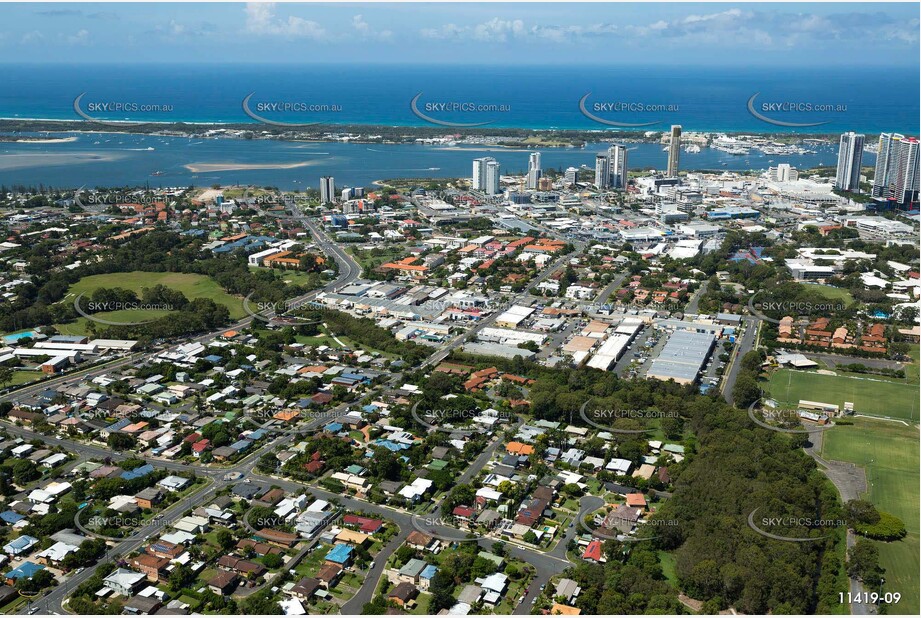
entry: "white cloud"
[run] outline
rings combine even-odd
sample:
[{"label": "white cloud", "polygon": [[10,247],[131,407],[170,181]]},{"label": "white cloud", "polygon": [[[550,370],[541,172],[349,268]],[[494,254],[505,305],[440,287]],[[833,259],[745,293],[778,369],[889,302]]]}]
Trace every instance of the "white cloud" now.
[{"label": "white cloud", "polygon": [[68,37],[68,42],[72,44],[79,45],[83,45],[88,43],[89,37],[89,32],[85,29],[81,29],[75,34]]},{"label": "white cloud", "polygon": [[364,20],[361,14],[353,16],[352,21],[352,28],[366,39],[388,40],[392,38],[392,32],[388,30],[375,30]]},{"label": "white cloud", "polygon": [[22,44],[28,44],[42,41],[46,38],[40,31],[34,30],[22,34],[21,39]]},{"label": "white cloud", "polygon": [[290,15],[286,20],[276,17],[275,11],[276,5],[272,3],[247,3],[246,8],[246,31],[252,34],[307,38],[320,41],[328,39],[329,35],[323,26],[316,22]]}]

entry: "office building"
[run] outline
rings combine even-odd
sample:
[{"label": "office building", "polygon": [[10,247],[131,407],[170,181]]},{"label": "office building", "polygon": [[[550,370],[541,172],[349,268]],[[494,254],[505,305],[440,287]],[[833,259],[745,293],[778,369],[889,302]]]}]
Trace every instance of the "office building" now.
[{"label": "office building", "polygon": [[852,192],[858,192],[865,135],[852,132],[841,134],[840,141],[835,185],[835,189]]},{"label": "office building", "polygon": [[332,176],[324,176],[320,178],[320,200],[321,204],[328,204],[333,202],[335,194],[334,179]]},{"label": "office building", "polygon": [[776,166],[771,166],[768,171],[768,177],[775,182],[793,182],[798,180],[798,170],[789,164],[783,163]]},{"label": "office building", "polygon": [[670,138],[668,148],[667,177],[677,177],[679,170],[679,163],[681,140],[682,127],[679,125],[672,125],[670,133]]},{"label": "office building", "polygon": [[570,186],[577,184],[578,174],[578,169],[574,167],[570,167],[565,170],[564,177],[565,183]]}]

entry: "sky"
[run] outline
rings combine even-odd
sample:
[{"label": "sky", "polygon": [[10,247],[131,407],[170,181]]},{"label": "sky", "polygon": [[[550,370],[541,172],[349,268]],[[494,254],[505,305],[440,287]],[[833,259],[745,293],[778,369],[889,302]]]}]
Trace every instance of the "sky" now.
[{"label": "sky", "polygon": [[648,3],[584,4],[559,1],[550,3],[359,3],[323,4],[301,3],[30,3],[0,4],[0,63],[329,63],[541,65],[567,64],[753,66],[919,66],[919,3]]}]

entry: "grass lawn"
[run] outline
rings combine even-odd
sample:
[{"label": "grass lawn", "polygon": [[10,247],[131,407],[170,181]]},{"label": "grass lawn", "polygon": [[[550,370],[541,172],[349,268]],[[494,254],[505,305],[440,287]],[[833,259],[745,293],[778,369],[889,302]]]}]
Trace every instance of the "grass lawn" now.
[{"label": "grass lawn", "polygon": [[658,554],[660,564],[663,574],[669,583],[677,589],[679,588],[676,567],[676,558],[671,554],[665,551],[659,551]]},{"label": "grass lawn", "polygon": [[12,376],[12,381],[6,386],[16,386],[33,382],[46,376],[47,375],[40,371],[18,370],[14,370]]},{"label": "grass lawn", "polygon": [[140,294],[142,288],[149,287],[160,284],[181,292],[189,299],[200,298],[208,298],[227,307],[232,318],[238,319],[246,316],[241,298],[233,296],[224,291],[214,280],[204,275],[186,273],[134,271],[125,273],[112,273],[85,277],[71,287],[64,302],[73,302],[74,298],[82,293],[88,295],[100,287],[128,289]]},{"label": "grass lawn", "polygon": [[812,372],[779,369],[772,374],[766,386],[770,396],[782,403],[789,405],[795,405],[802,399],[832,403],[843,407],[845,401],[853,402],[857,413],[897,418],[917,422],[919,418],[918,388],[914,384],[898,383],[882,380],[873,380],[871,375],[860,378],[853,377],[824,375]]},{"label": "grass lawn", "polygon": [[284,282],[293,285],[308,285],[310,281],[309,277],[310,273],[302,271],[290,270],[283,270],[271,269],[263,267],[249,266],[250,270],[254,272],[261,271],[270,271],[274,270]]},{"label": "grass lawn", "polygon": [[921,533],[919,529],[919,454],[918,429],[893,422],[856,418],[854,426],[840,426],[825,432],[823,454],[824,458],[852,462],[866,469],[869,487],[867,498],[880,508],[901,518],[909,533],[906,538],[894,543],[878,543],[881,564],[885,569],[886,589],[891,592],[900,592],[903,598],[891,613],[917,614],[921,608],[918,574],[921,563],[919,552]]},{"label": "grass lawn", "polygon": [[853,303],[854,299],[849,290],[826,285],[810,284],[804,286],[806,289],[817,292],[829,300],[839,300],[848,305]]}]

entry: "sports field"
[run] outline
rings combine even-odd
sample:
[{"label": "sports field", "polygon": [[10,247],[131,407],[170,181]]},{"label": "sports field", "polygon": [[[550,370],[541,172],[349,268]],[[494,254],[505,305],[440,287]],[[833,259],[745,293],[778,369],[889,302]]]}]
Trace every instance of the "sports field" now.
[{"label": "sports field", "polygon": [[[134,271],[125,273],[114,273],[85,277],[70,288],[64,302],[72,302],[80,294],[88,295],[98,288],[121,288],[134,291],[140,296],[142,289],[160,284],[181,292],[190,300],[197,298],[208,298],[227,307],[232,318],[237,319],[245,316],[242,299],[226,293],[214,280],[204,275],[183,273]],[[96,315],[104,319],[116,322],[145,321],[168,315],[169,311],[154,309],[142,309],[101,312]],[[73,324],[57,325],[60,332],[68,334],[84,334],[86,318],[81,318]]]},{"label": "sports field", "polygon": [[836,427],[824,433],[823,458],[851,462],[864,468],[867,474],[869,492],[866,497],[881,509],[897,516],[904,522],[909,534],[901,541],[888,543],[878,542],[881,564],[885,569],[886,591],[902,593],[902,600],[890,613],[917,615],[921,609],[918,574],[921,567],[919,517],[919,438],[917,426],[907,426],[897,422],[862,418],[854,418],[855,424]]},{"label": "sports field", "polygon": [[825,375],[814,372],[785,369],[779,369],[772,374],[766,386],[766,390],[772,398],[786,405],[796,405],[800,399],[837,404],[842,407],[845,401],[853,402],[856,413],[895,418],[919,422],[919,405],[918,386],[905,381],[899,382],[883,379],[878,379],[871,375],[855,376]]}]

